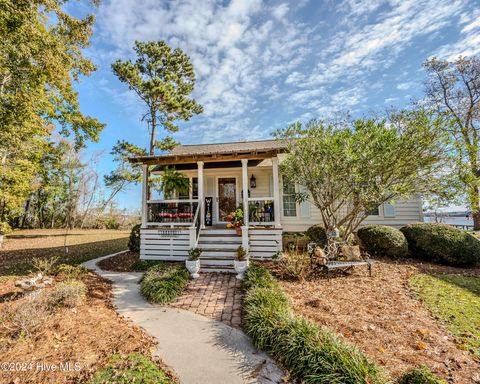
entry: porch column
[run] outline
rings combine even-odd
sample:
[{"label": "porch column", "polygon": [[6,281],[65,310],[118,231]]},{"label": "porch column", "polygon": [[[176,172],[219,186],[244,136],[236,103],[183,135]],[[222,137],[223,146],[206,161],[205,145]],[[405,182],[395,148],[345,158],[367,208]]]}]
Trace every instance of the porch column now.
[{"label": "porch column", "polygon": [[198,161],[197,164],[198,170],[197,168],[198,188],[198,198],[200,206],[200,218],[201,228],[203,229],[205,226],[205,217],[204,196],[204,177],[203,170],[204,162],[202,161]]},{"label": "porch column", "polygon": [[147,177],[148,179],[148,167],[145,163],[142,166],[143,175],[142,176],[142,206],[141,217],[142,221],[141,222],[141,227],[146,229],[147,225],[147,198],[148,182]]},{"label": "porch column", "polygon": [[241,159],[242,165],[242,184],[243,198],[244,222],[244,226],[248,228],[249,221],[248,206],[249,208],[248,201],[248,159]]},{"label": "porch column", "polygon": [[274,211],[274,215],[275,227],[281,227],[280,212],[280,195],[279,191],[280,185],[279,180],[278,161],[278,157],[272,157],[272,162],[273,184],[273,189]]}]

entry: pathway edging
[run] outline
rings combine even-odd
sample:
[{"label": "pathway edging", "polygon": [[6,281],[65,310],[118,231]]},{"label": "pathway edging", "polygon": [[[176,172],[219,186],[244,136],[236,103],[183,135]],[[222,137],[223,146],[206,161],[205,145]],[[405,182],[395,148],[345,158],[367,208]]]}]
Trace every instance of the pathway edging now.
[{"label": "pathway edging", "polygon": [[156,338],[158,344],[154,354],[162,359],[175,373],[183,384],[207,384],[282,383],[283,372],[265,353],[258,351],[244,333],[225,324],[184,310],[152,304],[146,301],[140,293],[138,283],[143,273],[137,272],[107,272],[97,266],[97,261],[125,252],[125,251],[84,262],[83,266],[112,282],[113,303],[118,313],[145,329],[147,333]]}]

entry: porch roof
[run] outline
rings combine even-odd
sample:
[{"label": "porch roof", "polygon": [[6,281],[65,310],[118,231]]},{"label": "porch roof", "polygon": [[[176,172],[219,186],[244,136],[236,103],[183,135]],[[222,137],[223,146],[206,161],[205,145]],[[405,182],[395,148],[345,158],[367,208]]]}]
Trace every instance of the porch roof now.
[{"label": "porch roof", "polygon": [[253,159],[262,159],[274,156],[278,154],[286,151],[287,146],[285,142],[274,140],[263,140],[259,141],[253,141],[235,142],[207,144],[181,145],[177,146],[169,153],[160,155],[148,156],[143,156],[128,158],[131,163],[155,164],[164,165],[168,164],[189,163],[199,161],[223,161],[236,160],[244,158]]}]

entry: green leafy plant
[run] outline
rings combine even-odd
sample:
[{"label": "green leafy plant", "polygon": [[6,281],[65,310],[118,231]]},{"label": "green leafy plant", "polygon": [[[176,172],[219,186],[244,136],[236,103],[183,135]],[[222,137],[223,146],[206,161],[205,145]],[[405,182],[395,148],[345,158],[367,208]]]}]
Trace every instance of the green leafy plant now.
[{"label": "green leafy plant", "polygon": [[386,381],[381,369],[371,362],[360,352],[355,348],[337,338],[333,333],[324,328],[320,327],[303,317],[295,315],[290,301],[277,282],[265,268],[253,265],[247,270],[244,282],[244,286],[246,290],[242,306],[243,312],[243,326],[246,333],[250,336],[257,347],[267,351],[291,372],[293,376],[306,383],[356,384],[361,383],[382,384]]},{"label": "green leafy plant", "polygon": [[476,264],[480,261],[480,241],[467,232],[446,224],[426,223],[414,223],[401,228],[402,233],[405,235],[412,256],[429,261],[457,266],[468,266]]},{"label": "green leafy plant", "polygon": [[140,250],[140,234],[141,224],[137,224],[132,227],[128,243],[128,247],[130,251],[135,252],[139,252]]},{"label": "green leafy plant", "polygon": [[65,264],[60,264],[56,270],[57,275],[68,280],[75,280],[79,279],[87,273],[87,272],[86,268],[82,266]]},{"label": "green leafy plant", "polygon": [[189,280],[189,275],[187,271],[183,266],[175,265],[169,265],[162,263],[150,268],[144,275],[140,284],[140,290],[143,296],[149,301],[156,303],[163,304],[168,302],[180,295],[186,286]]},{"label": "green leafy plant", "polygon": [[239,246],[236,251],[236,260],[241,261],[246,261],[247,259],[247,253],[245,249],[243,246]]},{"label": "green leafy plant", "polygon": [[145,260],[139,259],[130,265],[129,269],[133,271],[137,271],[141,272],[146,271],[150,268],[158,264],[164,263],[162,261],[156,260]]},{"label": "green leafy plant", "polygon": [[400,377],[397,382],[399,384],[446,384],[445,381],[438,378],[426,367],[419,368],[415,368],[407,372]]},{"label": "green leafy plant", "polygon": [[165,199],[169,199],[174,197],[176,192],[179,195],[188,195],[190,187],[190,183],[189,179],[185,174],[174,169],[175,168],[165,167],[161,176],[160,181],[159,189],[164,195]]},{"label": "green leafy plant", "polygon": [[6,222],[0,222],[0,235],[4,235],[9,233],[11,230],[11,229],[10,225]]},{"label": "green leafy plant", "polygon": [[96,372],[94,376],[88,381],[88,384],[109,384],[113,383],[120,384],[145,383],[166,384],[174,384],[174,381],[159,367],[147,357],[137,353],[124,357],[117,354],[112,356],[108,364],[104,367]]},{"label": "green leafy plant", "polygon": [[279,274],[284,278],[290,278],[300,280],[304,280],[311,276],[312,272],[312,266],[311,259],[307,252],[298,251],[295,249],[283,251],[282,257],[278,260]]},{"label": "green leafy plant", "polygon": [[243,205],[239,205],[234,211],[227,216],[227,221],[229,221],[229,224],[227,224],[227,227],[233,228],[237,227],[241,227],[244,223],[244,216]]},{"label": "green leafy plant", "polygon": [[193,248],[189,249],[188,254],[188,260],[193,261],[197,260],[200,258],[201,254],[203,251],[202,249],[197,247],[198,248]]},{"label": "green leafy plant", "polygon": [[408,244],[406,238],[400,230],[392,227],[380,225],[368,225],[358,229],[357,235],[361,243],[362,248],[372,255],[377,256],[386,256],[396,258],[408,256]]},{"label": "green leafy plant", "polygon": [[325,227],[320,224],[317,224],[310,227],[306,230],[305,234],[311,241],[316,243],[323,247],[327,246],[327,238],[326,231]]},{"label": "green leafy plant", "polygon": [[60,259],[59,255],[54,257],[44,257],[46,258],[37,257],[32,259],[32,265],[34,269],[38,271],[44,275],[54,275],[56,272],[57,264]]}]

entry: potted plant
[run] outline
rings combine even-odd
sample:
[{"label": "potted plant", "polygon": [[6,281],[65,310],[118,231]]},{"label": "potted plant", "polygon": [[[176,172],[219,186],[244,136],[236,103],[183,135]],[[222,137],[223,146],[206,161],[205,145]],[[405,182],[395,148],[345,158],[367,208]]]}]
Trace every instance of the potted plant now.
[{"label": "potted plant", "polygon": [[178,171],[173,168],[166,167],[163,172],[160,178],[160,182],[157,180],[151,180],[154,185],[160,185],[156,188],[159,192],[163,192],[164,197],[166,200],[174,198],[175,194],[182,195],[188,195],[190,187],[190,182],[188,177],[183,173]]},{"label": "potted plant", "polygon": [[227,220],[231,221],[227,224],[227,228],[234,228],[238,236],[242,236],[242,231],[241,226],[245,225],[244,224],[244,214],[242,206],[240,204],[240,206],[236,208],[234,212],[227,216]]},{"label": "potted plant", "polygon": [[237,273],[236,278],[241,280],[242,279],[244,274],[248,267],[249,262],[248,260],[248,256],[246,250],[241,246],[239,246],[236,251],[236,256],[234,260],[234,268]]},{"label": "potted plant", "polygon": [[192,278],[195,279],[199,277],[200,263],[200,256],[202,252],[202,248],[191,248],[188,252],[188,258],[185,262],[185,264],[187,269],[190,273]]},{"label": "potted plant", "polygon": [[10,230],[10,226],[5,222],[0,222],[0,248],[1,248],[3,243],[4,237],[4,235],[8,233]]}]

